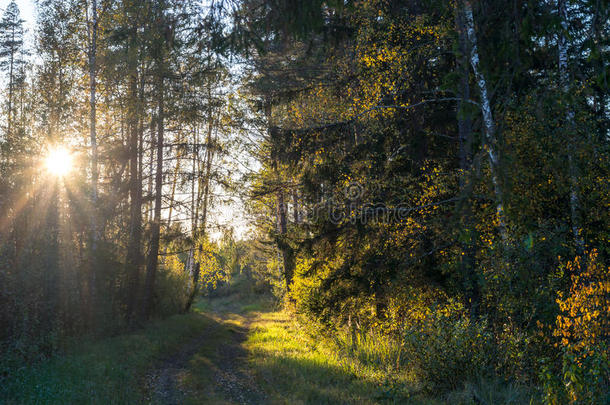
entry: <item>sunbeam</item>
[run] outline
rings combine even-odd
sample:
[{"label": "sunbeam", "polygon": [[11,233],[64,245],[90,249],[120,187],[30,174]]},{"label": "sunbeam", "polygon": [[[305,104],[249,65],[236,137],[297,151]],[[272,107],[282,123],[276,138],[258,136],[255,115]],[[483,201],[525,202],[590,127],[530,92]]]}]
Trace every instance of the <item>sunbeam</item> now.
[{"label": "sunbeam", "polygon": [[73,158],[70,152],[66,148],[62,147],[57,147],[59,148],[50,149],[45,159],[45,166],[48,172],[53,175],[59,177],[64,177],[72,170],[73,164]]}]

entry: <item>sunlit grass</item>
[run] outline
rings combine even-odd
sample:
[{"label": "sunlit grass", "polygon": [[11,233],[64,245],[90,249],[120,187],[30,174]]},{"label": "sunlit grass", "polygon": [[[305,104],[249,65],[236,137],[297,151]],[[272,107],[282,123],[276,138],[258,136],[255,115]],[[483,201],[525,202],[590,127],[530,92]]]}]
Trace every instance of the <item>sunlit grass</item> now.
[{"label": "sunlit grass", "polygon": [[290,314],[286,312],[264,313],[258,318],[246,344],[251,354],[251,364],[267,390],[271,393],[274,403],[299,404],[360,404],[389,403],[409,401],[409,389],[410,383],[405,375],[390,375],[381,367],[360,362],[357,358],[343,355],[329,341],[313,339],[292,320]]},{"label": "sunlit grass", "polygon": [[379,334],[363,333],[358,335],[336,332],[328,336],[313,336],[310,329],[305,329],[296,322],[292,313],[280,311],[260,313],[252,325],[252,330],[245,345],[251,354],[251,366],[271,398],[271,403],[284,404],[375,404],[379,403],[398,404],[525,404],[536,403],[528,391],[523,388],[500,381],[482,379],[470,382],[462,389],[437,396],[423,393],[422,382],[417,381],[414,373],[397,342]]}]

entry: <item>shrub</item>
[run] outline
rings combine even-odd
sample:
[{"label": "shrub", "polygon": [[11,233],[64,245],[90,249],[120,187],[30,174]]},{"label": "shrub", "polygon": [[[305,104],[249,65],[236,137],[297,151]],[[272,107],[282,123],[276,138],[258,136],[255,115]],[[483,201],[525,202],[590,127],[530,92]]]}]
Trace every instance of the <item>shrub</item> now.
[{"label": "shrub", "polygon": [[157,298],[157,311],[160,316],[167,316],[181,312],[185,306],[187,302],[192,281],[188,273],[184,270],[184,266],[177,256],[165,256],[160,264],[155,285],[155,295]]},{"label": "shrub", "polygon": [[559,382],[551,376],[547,366],[542,372],[545,383],[547,403],[561,403],[567,399],[571,403],[593,404],[610,402],[610,360],[609,356],[610,324],[610,268],[599,260],[597,252],[593,250],[583,259],[578,257],[566,264],[565,269],[568,274],[572,274],[572,281],[568,295],[559,292],[557,301],[561,312],[556,319],[556,328],[553,335],[559,339],[557,346],[561,348],[562,358],[561,377]]},{"label": "shrub", "polygon": [[447,304],[436,308],[426,308],[421,310],[419,320],[406,325],[403,331],[403,339],[404,355],[413,362],[418,379],[426,384],[425,389],[429,391],[448,391],[462,388],[466,381],[471,381],[486,375],[492,374],[493,366],[492,362],[494,349],[492,336],[489,332],[485,321],[477,322],[471,322],[463,306],[456,301],[449,300]]},{"label": "shrub", "polygon": [[230,277],[230,270],[223,268],[219,265],[217,254],[218,247],[206,237],[201,237],[198,242],[199,246],[195,253],[195,259],[200,265],[199,283],[202,291],[207,292],[214,290],[217,286],[220,283],[228,281]]}]

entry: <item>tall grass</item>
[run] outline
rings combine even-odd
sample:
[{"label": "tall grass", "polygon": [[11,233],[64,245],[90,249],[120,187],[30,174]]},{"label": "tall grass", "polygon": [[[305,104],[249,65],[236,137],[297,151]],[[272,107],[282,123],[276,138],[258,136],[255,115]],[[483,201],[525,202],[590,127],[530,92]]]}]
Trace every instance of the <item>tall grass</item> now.
[{"label": "tall grass", "polygon": [[[301,318],[299,323],[293,322],[284,323],[282,327],[269,323],[260,334],[258,344],[267,348],[264,355],[272,357],[315,358],[317,363],[339,370],[342,375],[350,375],[364,384],[355,387],[347,384],[342,403],[359,403],[354,398],[391,403],[520,404],[539,403],[540,397],[536,389],[497,378],[492,371],[493,351],[484,324],[471,324],[463,319],[439,318],[425,328],[404,328],[401,334],[385,334],[374,328],[357,330],[346,328],[330,331],[320,330],[320,325],[308,324]],[[320,383],[307,382],[314,386]],[[306,372],[302,377],[308,379]]]},{"label": "tall grass", "polygon": [[386,380],[387,372],[370,364],[366,364],[353,357],[345,355],[330,341],[325,338],[313,338],[301,327],[292,321],[290,312],[274,312],[260,315],[245,345],[251,353],[251,366],[270,397],[270,403],[285,404],[366,404],[389,403],[407,403],[411,401],[406,390],[398,391],[396,387],[406,386],[408,382],[404,381],[400,385]]},{"label": "tall grass", "polygon": [[35,364],[6,368],[0,380],[0,404],[134,404],[143,403],[145,395],[142,385],[144,374],[157,361],[168,353],[172,353],[211,325],[212,320],[200,314],[176,315],[164,320],[154,322],[144,329],[137,332],[93,342],[82,342],[75,345],[63,354]]}]

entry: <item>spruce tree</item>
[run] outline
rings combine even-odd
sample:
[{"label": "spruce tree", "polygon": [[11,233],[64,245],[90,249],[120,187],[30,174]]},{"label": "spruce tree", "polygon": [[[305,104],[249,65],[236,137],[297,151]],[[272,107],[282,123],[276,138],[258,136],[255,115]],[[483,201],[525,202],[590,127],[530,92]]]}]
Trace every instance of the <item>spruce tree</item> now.
[{"label": "spruce tree", "polygon": [[4,71],[8,76],[8,96],[6,100],[6,109],[7,117],[6,121],[7,131],[6,129],[7,138],[11,139],[14,115],[14,91],[19,82],[23,80],[22,73],[25,64],[24,37],[23,21],[20,16],[19,6],[12,0],[5,11],[0,23],[0,69]]}]

